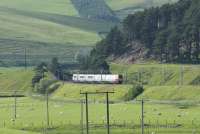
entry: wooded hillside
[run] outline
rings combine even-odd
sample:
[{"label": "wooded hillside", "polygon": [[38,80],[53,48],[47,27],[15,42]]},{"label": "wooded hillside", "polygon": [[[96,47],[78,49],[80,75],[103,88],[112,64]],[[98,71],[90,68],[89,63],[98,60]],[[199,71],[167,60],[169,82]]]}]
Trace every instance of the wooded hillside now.
[{"label": "wooded hillside", "polygon": [[116,27],[111,30],[107,37],[97,44],[95,49],[90,53],[93,55],[103,55],[107,57],[112,56],[119,57],[130,52],[136,49],[135,54],[138,55],[141,51],[145,51],[143,58],[149,59],[154,59],[158,60],[162,62],[175,63],[199,63],[200,53],[200,0],[181,0],[174,4],[167,4],[160,7],[147,9],[145,11],[130,15],[123,21],[123,28]]}]

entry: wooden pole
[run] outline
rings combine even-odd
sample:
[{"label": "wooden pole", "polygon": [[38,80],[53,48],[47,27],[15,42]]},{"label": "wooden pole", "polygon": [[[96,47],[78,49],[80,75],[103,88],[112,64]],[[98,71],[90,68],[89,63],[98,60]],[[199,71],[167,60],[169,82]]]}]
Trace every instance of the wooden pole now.
[{"label": "wooden pole", "polygon": [[110,134],[110,121],[109,116],[110,118],[109,113],[109,93],[107,91],[106,95],[107,109],[107,134]]}]

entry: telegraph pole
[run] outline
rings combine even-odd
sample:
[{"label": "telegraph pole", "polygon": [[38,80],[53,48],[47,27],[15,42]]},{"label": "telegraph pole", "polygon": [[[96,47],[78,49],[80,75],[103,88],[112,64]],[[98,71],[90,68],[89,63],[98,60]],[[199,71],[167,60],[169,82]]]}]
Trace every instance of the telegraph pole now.
[{"label": "telegraph pole", "polygon": [[14,117],[15,121],[17,117],[17,100],[16,91],[14,91]]},{"label": "telegraph pole", "polygon": [[142,108],[141,113],[141,119],[142,117],[141,122],[141,127],[142,131],[141,129],[142,134],[144,134],[144,100],[142,98],[141,104]]},{"label": "telegraph pole", "polygon": [[89,134],[89,123],[88,110],[88,93],[85,93],[85,97],[86,107],[86,128],[87,134]]},{"label": "telegraph pole", "polygon": [[109,112],[109,92],[107,92],[106,95],[107,109],[107,134],[110,134],[110,125]]},{"label": "telegraph pole", "polygon": [[83,106],[84,102],[85,101],[81,100],[81,134],[84,134],[84,122],[83,124],[84,121],[83,115],[84,116],[83,110]]},{"label": "telegraph pole", "polygon": [[115,93],[113,92],[84,92],[86,93],[81,93],[79,94],[84,94],[85,96],[86,110],[86,126],[87,134],[89,134],[89,121],[88,117],[89,119],[88,112],[88,95],[91,94],[106,94],[106,102],[107,106],[106,104],[107,112],[107,134],[110,134],[110,124],[109,113],[110,115],[109,110],[109,94],[111,93]]},{"label": "telegraph pole", "polygon": [[46,88],[46,113],[47,123],[47,127],[49,127],[49,101],[48,90]]},{"label": "telegraph pole", "polygon": [[24,52],[24,62],[25,70],[27,70],[27,51],[25,47]]},{"label": "telegraph pole", "polygon": [[184,68],[181,64],[180,66],[180,74],[179,85],[182,86],[183,84],[183,78]]}]

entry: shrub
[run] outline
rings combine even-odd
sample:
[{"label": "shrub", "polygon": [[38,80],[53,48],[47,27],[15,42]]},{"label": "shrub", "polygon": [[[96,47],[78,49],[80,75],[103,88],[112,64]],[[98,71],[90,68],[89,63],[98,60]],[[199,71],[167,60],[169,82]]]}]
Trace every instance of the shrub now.
[{"label": "shrub", "polygon": [[135,85],[130,89],[129,90],[127,93],[124,97],[125,101],[128,101],[133,100],[138,96],[143,93],[144,89],[143,86],[139,85]]},{"label": "shrub", "polygon": [[42,79],[36,88],[37,92],[41,94],[45,94],[46,92],[47,90],[49,94],[50,93],[49,89],[51,85],[57,82],[58,81],[54,80]]},{"label": "shrub", "polygon": [[52,93],[60,87],[60,84],[58,83],[54,84],[53,85],[49,87],[48,92],[48,93]]},{"label": "shrub", "polygon": [[200,85],[200,76],[198,76],[189,84],[194,85]]}]

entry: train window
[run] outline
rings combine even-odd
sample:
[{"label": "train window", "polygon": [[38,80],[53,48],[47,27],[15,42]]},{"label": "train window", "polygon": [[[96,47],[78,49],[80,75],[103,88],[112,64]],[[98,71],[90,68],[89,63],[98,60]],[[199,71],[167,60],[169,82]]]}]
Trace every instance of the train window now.
[{"label": "train window", "polygon": [[92,79],[94,77],[92,76],[88,76],[89,79]]},{"label": "train window", "polygon": [[84,76],[80,76],[80,78],[84,78]]},{"label": "train window", "polygon": [[121,75],[118,76],[120,77],[118,78],[123,79],[123,76]]},{"label": "train window", "polygon": [[77,78],[75,75],[74,78]]}]

